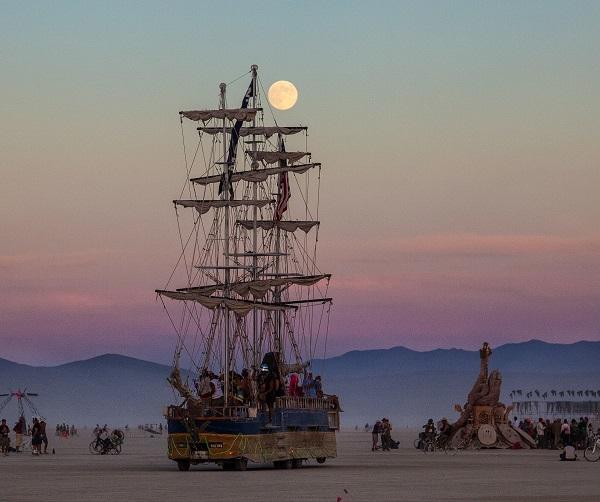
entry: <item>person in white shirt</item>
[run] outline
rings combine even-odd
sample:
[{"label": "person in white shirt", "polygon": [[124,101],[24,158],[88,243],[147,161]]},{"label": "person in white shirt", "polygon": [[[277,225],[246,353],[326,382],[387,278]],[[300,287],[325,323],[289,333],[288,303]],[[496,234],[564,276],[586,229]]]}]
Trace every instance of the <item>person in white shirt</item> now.
[{"label": "person in white shirt", "polygon": [[224,396],[220,380],[213,374],[211,374],[210,386],[211,388],[211,406],[216,407],[220,407],[224,405]]},{"label": "person in white shirt", "polygon": [[571,445],[567,445],[564,449],[563,453],[560,454],[560,460],[563,461],[576,461],[577,457],[575,448]]},{"label": "person in white shirt", "polygon": [[200,378],[196,382],[196,389],[199,396],[202,400],[210,399],[212,394],[211,384],[210,386],[211,379],[208,370],[204,369],[202,372]]},{"label": "person in white shirt", "polygon": [[536,433],[537,445],[538,449],[543,448],[544,442],[545,424],[542,418],[538,418],[540,419],[536,425]]},{"label": "person in white shirt", "polygon": [[570,444],[571,429],[567,419],[565,419],[564,422],[561,427],[561,437],[562,441],[565,446]]}]

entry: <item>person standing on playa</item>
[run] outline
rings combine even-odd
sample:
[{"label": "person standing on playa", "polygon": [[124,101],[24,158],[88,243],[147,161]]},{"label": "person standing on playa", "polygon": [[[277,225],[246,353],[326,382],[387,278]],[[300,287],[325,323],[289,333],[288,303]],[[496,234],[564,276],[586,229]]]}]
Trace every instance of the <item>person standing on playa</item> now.
[{"label": "person standing on playa", "polygon": [[39,455],[41,451],[41,443],[42,443],[40,430],[41,432],[40,424],[36,416],[33,420],[33,425],[31,429],[31,435],[32,455]]},{"label": "person standing on playa", "polygon": [[557,450],[559,442],[561,434],[561,422],[559,418],[557,418],[553,421],[552,426],[552,437],[553,443],[552,448]]},{"label": "person standing on playa", "polygon": [[26,424],[24,416],[22,414],[12,430],[15,432],[15,450],[19,454],[23,439],[23,435],[26,429]]},{"label": "person standing on playa", "polygon": [[381,446],[383,451],[389,451],[391,444],[391,432],[392,428],[391,424],[387,418],[382,418]]},{"label": "person standing on playa", "polygon": [[10,443],[9,432],[10,434],[10,429],[6,423],[6,419],[2,419],[0,426],[0,449],[4,456],[8,456]]},{"label": "person standing on playa", "polygon": [[[40,429],[40,439],[44,446],[44,454],[47,454],[48,443],[48,439],[46,433],[46,425],[47,425],[43,417],[42,417],[39,423]],[[41,443],[40,445],[40,454],[41,452]]]},{"label": "person standing on playa", "polygon": [[571,430],[569,423],[567,419],[565,419],[561,427],[561,436],[563,444],[563,446],[566,446],[570,444]]},{"label": "person standing on playa", "polygon": [[536,430],[537,448],[540,449],[544,447],[544,446],[545,424],[543,420],[544,419],[540,417],[537,424],[536,425]]},{"label": "person standing on playa", "polygon": [[376,451],[378,449],[379,435],[382,431],[382,426],[381,421],[378,420],[374,425],[372,431],[372,451]]}]

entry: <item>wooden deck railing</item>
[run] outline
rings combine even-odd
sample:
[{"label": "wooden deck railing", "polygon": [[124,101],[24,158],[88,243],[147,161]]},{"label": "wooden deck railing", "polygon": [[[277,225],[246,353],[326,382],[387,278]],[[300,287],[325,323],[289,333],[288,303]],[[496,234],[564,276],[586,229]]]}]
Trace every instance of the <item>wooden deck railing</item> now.
[{"label": "wooden deck railing", "polygon": [[276,398],[276,408],[301,409],[310,409],[329,410],[333,409],[334,403],[333,401],[327,398],[314,398],[308,397],[286,396]]}]

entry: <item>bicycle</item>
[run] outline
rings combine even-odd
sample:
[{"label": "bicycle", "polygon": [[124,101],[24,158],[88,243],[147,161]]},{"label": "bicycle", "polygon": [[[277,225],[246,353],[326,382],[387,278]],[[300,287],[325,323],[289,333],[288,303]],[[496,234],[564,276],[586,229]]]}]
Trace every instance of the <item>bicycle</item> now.
[{"label": "bicycle", "polygon": [[104,440],[100,438],[99,434],[89,445],[89,449],[90,453],[95,454],[101,454],[104,448]]},{"label": "bicycle", "polygon": [[95,454],[100,454],[119,455],[122,450],[122,445],[124,441],[124,434],[118,428],[105,438],[101,438],[100,434],[90,443],[89,448],[90,453]]},{"label": "bicycle", "polygon": [[436,448],[436,437],[431,435],[425,435],[424,439],[423,440],[423,452],[426,453],[429,451],[434,452]]},{"label": "bicycle", "polygon": [[465,446],[462,445],[464,440],[459,443],[459,445],[455,445],[451,437],[444,435],[438,435],[435,440],[435,448],[440,449],[438,450],[443,450],[445,454],[456,455],[460,445],[460,449],[464,449]]},{"label": "bicycle", "polygon": [[413,444],[416,449],[424,451],[424,452],[430,449],[433,451],[433,446],[431,437],[429,437],[422,431],[415,440]]},{"label": "bicycle", "polygon": [[585,448],[584,452],[584,456],[587,461],[594,462],[598,461],[600,458],[600,435],[593,437],[593,443],[589,446]]}]

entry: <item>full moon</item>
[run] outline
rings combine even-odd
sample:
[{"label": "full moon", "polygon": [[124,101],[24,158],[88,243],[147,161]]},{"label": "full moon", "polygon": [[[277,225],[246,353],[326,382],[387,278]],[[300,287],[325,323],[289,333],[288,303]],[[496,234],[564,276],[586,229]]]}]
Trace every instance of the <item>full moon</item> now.
[{"label": "full moon", "polygon": [[298,92],[294,84],[288,81],[281,80],[276,82],[271,85],[268,91],[268,102],[274,107],[279,110],[287,110],[293,107],[297,101],[298,97]]}]

